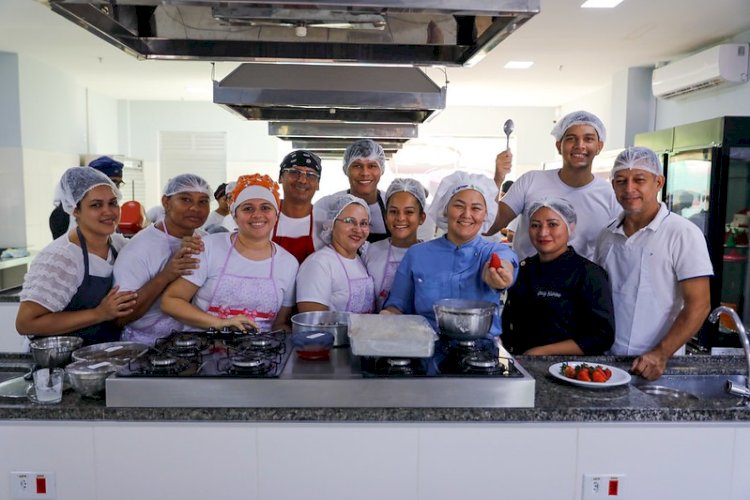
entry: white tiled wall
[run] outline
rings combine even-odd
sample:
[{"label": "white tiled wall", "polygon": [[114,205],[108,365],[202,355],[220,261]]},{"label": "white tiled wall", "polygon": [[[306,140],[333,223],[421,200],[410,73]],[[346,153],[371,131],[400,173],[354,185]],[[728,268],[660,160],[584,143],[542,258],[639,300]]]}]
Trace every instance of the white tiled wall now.
[{"label": "white tiled wall", "polygon": [[21,148],[0,148],[0,215],[0,247],[14,247],[25,246],[26,240],[26,232],[24,222],[25,211],[24,206],[22,166],[23,161]]}]

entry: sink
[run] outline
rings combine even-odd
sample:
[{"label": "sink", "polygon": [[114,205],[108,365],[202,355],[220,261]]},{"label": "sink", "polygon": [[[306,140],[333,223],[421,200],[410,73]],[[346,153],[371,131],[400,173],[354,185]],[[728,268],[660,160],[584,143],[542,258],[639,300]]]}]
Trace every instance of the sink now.
[{"label": "sink", "polygon": [[746,375],[719,375],[715,374],[709,375],[673,375],[664,375],[657,380],[651,381],[640,379],[632,383],[635,387],[647,394],[664,399],[685,401],[712,400],[732,400],[737,401],[741,398],[726,393],[725,386],[727,381],[731,381],[736,385],[745,387]]}]

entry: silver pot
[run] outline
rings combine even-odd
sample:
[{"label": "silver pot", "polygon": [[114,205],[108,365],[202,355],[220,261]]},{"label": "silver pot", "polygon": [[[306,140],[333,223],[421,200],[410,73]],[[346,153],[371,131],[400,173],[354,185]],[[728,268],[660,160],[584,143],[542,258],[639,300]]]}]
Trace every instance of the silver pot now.
[{"label": "silver pot", "polygon": [[40,337],[36,338],[30,342],[30,349],[35,363],[44,368],[57,367],[62,367],[68,364],[71,359],[72,352],[81,347],[83,341],[80,337],[72,336],[53,336],[49,337]]},{"label": "silver pot", "polygon": [[72,387],[83,396],[96,398],[101,396],[105,389],[106,378],[117,371],[120,367],[119,365],[107,362],[76,361],[65,368],[66,373]]},{"label": "silver pot", "polygon": [[490,302],[476,300],[456,299],[443,299],[436,302],[433,307],[440,334],[459,340],[471,340],[486,337],[491,327],[497,305]]},{"label": "silver pot", "polygon": [[348,331],[348,313],[335,311],[316,311],[295,314],[291,319],[293,333],[304,332],[331,332],[334,336],[334,346],[344,346],[349,344]]}]

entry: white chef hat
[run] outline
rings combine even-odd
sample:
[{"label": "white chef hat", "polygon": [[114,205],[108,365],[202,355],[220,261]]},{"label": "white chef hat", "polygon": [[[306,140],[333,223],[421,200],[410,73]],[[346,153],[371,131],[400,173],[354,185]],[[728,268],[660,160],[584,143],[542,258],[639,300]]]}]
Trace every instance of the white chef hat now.
[{"label": "white chef hat", "polygon": [[663,175],[663,168],[655,152],[648,148],[644,147],[634,146],[626,149],[619,153],[615,160],[611,173],[612,177],[618,171],[626,169],[638,169],[650,172],[656,175]]},{"label": "white chef hat", "polygon": [[602,121],[595,114],[585,111],[576,111],[567,114],[556,123],[550,133],[555,137],[556,141],[561,141],[565,133],[571,126],[578,125],[588,125],[593,127],[596,131],[601,142],[605,142],[606,138],[606,129]]},{"label": "white chef hat", "polygon": [[67,214],[72,214],[79,202],[83,199],[87,192],[96,187],[104,185],[110,187],[114,195],[120,200],[122,196],[119,190],[110,179],[108,176],[96,169],[88,167],[72,167],[65,171],[62,176],[55,191],[55,202],[61,203],[63,209]]},{"label": "white chef hat", "polygon": [[577,215],[575,209],[567,199],[555,197],[549,197],[532,202],[526,213],[529,219],[541,208],[548,208],[558,214],[567,226],[569,238],[571,237],[577,221]]},{"label": "white chef hat", "polygon": [[480,192],[483,196],[487,210],[487,214],[481,230],[485,232],[489,229],[494,221],[497,211],[496,199],[498,194],[498,189],[494,181],[481,174],[473,174],[461,171],[457,171],[442,179],[438,187],[434,199],[429,209],[429,214],[440,229],[447,231],[447,216],[446,209],[451,198],[460,191],[471,189]]},{"label": "white chef hat", "polygon": [[421,206],[423,212],[426,212],[426,201],[427,191],[418,180],[408,178],[396,178],[391,183],[386,191],[385,200],[387,206],[388,201],[392,195],[401,192],[406,192],[412,194],[417,200]]},{"label": "white chef hat", "polygon": [[313,216],[315,220],[320,222],[322,226],[320,237],[327,244],[331,243],[332,234],[334,222],[340,215],[346,207],[352,204],[357,204],[365,208],[369,219],[370,213],[368,204],[362,199],[350,194],[333,195],[325,207],[321,203],[315,204]]}]

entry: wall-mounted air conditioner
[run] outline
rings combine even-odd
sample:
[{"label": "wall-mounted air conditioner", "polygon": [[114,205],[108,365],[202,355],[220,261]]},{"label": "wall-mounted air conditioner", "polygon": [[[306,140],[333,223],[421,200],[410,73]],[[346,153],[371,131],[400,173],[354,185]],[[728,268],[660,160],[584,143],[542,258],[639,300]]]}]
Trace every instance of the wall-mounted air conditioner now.
[{"label": "wall-mounted air conditioner", "polygon": [[716,87],[722,85],[742,83],[748,81],[748,43],[743,43],[718,45],[687,57],[654,70],[652,76],[652,89],[654,96],[664,99],[670,99],[701,90]]}]

